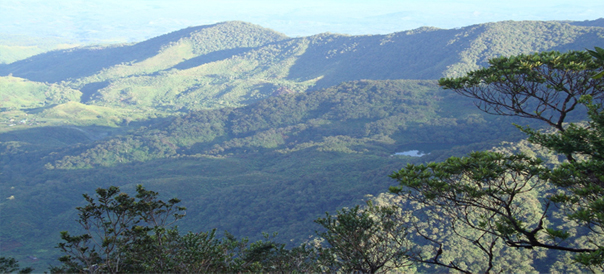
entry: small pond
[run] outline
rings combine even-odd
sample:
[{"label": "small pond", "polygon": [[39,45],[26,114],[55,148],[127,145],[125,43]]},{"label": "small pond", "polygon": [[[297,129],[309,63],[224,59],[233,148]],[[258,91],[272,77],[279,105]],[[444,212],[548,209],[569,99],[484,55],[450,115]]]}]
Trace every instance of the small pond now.
[{"label": "small pond", "polygon": [[463,144],[450,144],[428,143],[423,143],[421,144],[410,144],[399,146],[393,156],[402,156],[421,157],[429,154],[433,151],[438,150],[446,150],[450,149],[455,146],[460,145],[465,145]]},{"label": "small pond", "polygon": [[421,157],[427,154],[417,150],[408,150],[410,151],[398,152],[394,153],[394,155],[399,156],[408,156],[417,157]]}]

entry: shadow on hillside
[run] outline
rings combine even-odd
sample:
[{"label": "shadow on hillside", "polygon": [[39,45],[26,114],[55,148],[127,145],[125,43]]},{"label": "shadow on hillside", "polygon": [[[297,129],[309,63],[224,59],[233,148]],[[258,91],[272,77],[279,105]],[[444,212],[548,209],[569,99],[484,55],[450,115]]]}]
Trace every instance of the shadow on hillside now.
[{"label": "shadow on hillside", "polygon": [[230,49],[217,51],[207,54],[192,58],[182,62],[172,67],[181,70],[189,69],[195,67],[200,66],[204,64],[213,62],[225,59],[248,52],[253,48],[233,48],[235,49]]},{"label": "shadow on hillside", "polygon": [[[25,109],[22,109],[20,110],[28,114],[37,114],[42,112],[45,110],[50,109],[58,105],[59,104],[51,104],[41,107]],[[6,111],[6,109],[0,109],[0,111]]]},{"label": "shadow on hillside", "polygon": [[604,27],[604,18],[598,18],[600,19],[592,20],[570,22],[569,24],[577,26],[583,26],[592,27],[590,26],[597,27]]},{"label": "shadow on hillside", "polygon": [[109,85],[109,81],[105,81],[101,82],[96,82],[87,84],[83,86],[80,90],[82,94],[80,98],[80,102],[85,104],[86,103],[90,101],[94,95],[98,93],[98,90],[102,89],[108,86]]},{"label": "shadow on hillside", "polygon": [[414,32],[402,32],[389,35],[357,36],[345,36],[326,34],[310,37],[310,45],[291,68],[287,79],[292,80],[308,80],[321,77],[314,88],[322,88],[331,86],[341,82],[366,79],[371,80],[416,79],[439,79],[448,66],[459,62],[459,53],[469,46],[470,38],[457,44],[449,43],[461,30],[436,30],[427,28],[423,30],[418,30]]},{"label": "shadow on hillside", "polygon": [[[583,50],[587,49],[591,50],[595,49],[592,47],[598,46],[601,42],[602,38],[599,33],[593,32],[589,32],[591,33],[586,33],[577,37],[569,43],[558,45],[547,50],[563,52],[574,50]],[[591,47],[585,48],[585,45],[594,45]],[[601,20],[604,22],[604,19]]]},{"label": "shadow on hillside", "polygon": [[191,27],[153,38],[139,43],[128,45],[92,46],[87,47],[52,51],[33,56],[24,60],[17,61],[7,65],[0,65],[0,75],[4,76],[12,73],[13,76],[41,82],[58,82],[66,80],[69,78],[78,78],[92,75],[104,68],[126,63],[141,61],[156,55],[163,47],[201,29],[213,27],[213,25],[206,26]]}]

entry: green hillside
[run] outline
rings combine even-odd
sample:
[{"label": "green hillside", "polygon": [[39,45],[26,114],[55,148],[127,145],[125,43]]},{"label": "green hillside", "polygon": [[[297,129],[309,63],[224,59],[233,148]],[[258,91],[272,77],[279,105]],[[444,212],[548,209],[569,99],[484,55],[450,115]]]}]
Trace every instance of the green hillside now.
[{"label": "green hillside", "polygon": [[[167,34],[134,44],[103,45],[53,51],[10,64],[0,68],[3,72],[8,71],[14,75],[35,81],[54,82],[84,77],[99,73],[106,69],[118,66],[124,66],[133,67],[120,76],[132,75],[144,72],[150,73],[169,67],[170,63],[183,61],[199,55],[227,49],[253,47],[285,38],[282,34],[250,24],[241,22],[230,22],[207,26],[192,27]],[[162,55],[168,57],[162,59]],[[143,69],[136,69],[143,66]],[[58,67],[62,69],[54,69]]]},{"label": "green hillside", "polygon": [[308,37],[290,38],[270,30],[242,22],[227,22],[214,25],[188,28],[132,45],[99,46],[50,52],[0,67],[0,74],[9,74],[35,81],[57,82],[66,81],[66,85],[82,92],[81,103],[121,108],[145,110],[151,108],[170,112],[241,106],[285,92],[290,93],[329,87],[345,81],[368,79],[378,80],[397,79],[437,79],[444,76],[455,76],[484,65],[491,57],[549,50],[579,50],[604,43],[604,27],[576,26],[568,22],[506,21],[448,30],[432,28],[424,28],[384,35],[349,36],[326,33]]},{"label": "green hillside", "polygon": [[81,94],[80,92],[60,84],[46,84],[15,77],[8,76],[6,77],[0,77],[0,89],[2,92],[0,95],[0,109],[8,109],[12,110],[41,108],[53,105],[74,101],[78,101]]}]

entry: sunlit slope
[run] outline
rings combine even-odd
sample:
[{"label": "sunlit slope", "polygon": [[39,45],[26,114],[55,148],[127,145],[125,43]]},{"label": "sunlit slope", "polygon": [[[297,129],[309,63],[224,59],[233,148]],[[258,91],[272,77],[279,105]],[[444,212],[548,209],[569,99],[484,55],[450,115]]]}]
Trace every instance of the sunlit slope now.
[{"label": "sunlit slope", "polygon": [[82,91],[81,103],[123,108],[158,108],[167,112],[242,106],[274,95],[312,90],[333,86],[345,81],[368,79],[378,80],[397,79],[437,79],[444,76],[455,76],[484,65],[492,57],[549,50],[581,50],[604,44],[604,29],[596,24],[577,26],[567,22],[507,21],[447,30],[428,27],[385,35],[349,36],[329,33],[299,38],[288,38],[276,32],[243,22],[227,22],[214,25],[188,28],[132,45],[119,45],[51,52],[0,67],[0,73],[14,75],[32,80],[55,82],[67,80],[70,87]]},{"label": "sunlit slope", "polygon": [[100,104],[156,105],[176,109],[196,109],[246,105],[256,100],[266,98],[283,91],[295,92],[332,86],[345,81],[365,79],[437,79],[444,76],[457,75],[486,64],[487,59],[497,56],[551,50],[581,49],[604,42],[604,28],[579,27],[555,22],[502,22],[474,26],[456,30],[445,30],[426,28],[387,35],[361,36],[351,36],[328,34],[286,40],[243,51],[233,55],[232,51],[221,59],[216,56],[188,60],[158,74],[123,78],[109,81],[106,87],[99,90],[94,102]]},{"label": "sunlit slope", "polygon": [[49,84],[30,81],[22,78],[8,76],[6,77],[0,77],[0,109],[26,109],[39,108],[63,103],[78,100],[81,95],[79,91],[60,84]]},{"label": "sunlit slope", "polygon": [[[115,66],[113,74],[117,74],[121,76],[143,73],[155,72],[187,59],[212,52],[236,48],[255,47],[270,42],[276,41],[284,38],[282,34],[250,24],[241,22],[229,22],[213,25],[192,27],[177,31],[138,43],[129,45],[92,46],[65,50],[52,51],[4,66],[0,70],[4,72],[35,81],[57,82],[89,76],[99,73],[113,73],[104,71]],[[120,70],[120,66],[135,66],[127,71]]]},{"label": "sunlit slope", "polygon": [[[363,81],[347,82],[331,88],[303,93],[289,94],[273,97],[245,107],[198,111],[176,118],[172,121],[139,130],[132,134],[111,138],[57,154],[42,159],[46,168],[63,169],[97,168],[132,162],[143,162],[156,159],[167,158],[211,156],[215,157],[272,151],[285,154],[303,150],[332,151],[348,153],[366,153],[390,156],[398,149],[415,145],[445,145],[466,144],[498,139],[497,133],[499,129],[491,128],[484,115],[473,110],[458,111],[459,105],[472,105],[468,100],[438,89],[436,82],[432,80],[391,80],[385,81],[363,80]],[[455,134],[442,133],[444,129],[456,130]]]}]

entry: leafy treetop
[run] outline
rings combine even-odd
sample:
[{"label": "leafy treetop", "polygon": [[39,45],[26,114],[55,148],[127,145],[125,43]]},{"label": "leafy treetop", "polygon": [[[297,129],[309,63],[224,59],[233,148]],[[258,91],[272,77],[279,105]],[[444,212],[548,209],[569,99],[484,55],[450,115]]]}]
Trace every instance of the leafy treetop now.
[{"label": "leafy treetop", "polygon": [[588,52],[572,51],[565,53],[552,51],[519,56],[493,58],[489,62],[489,67],[470,72],[465,76],[457,78],[444,78],[439,80],[439,84],[446,89],[451,89],[461,95],[476,99],[476,106],[487,113],[499,115],[515,116],[538,119],[544,121],[558,130],[564,131],[563,123],[568,113],[576,109],[579,103],[579,98],[584,95],[590,95],[596,100],[602,100],[604,91],[604,79],[597,79],[593,78],[603,66],[604,61],[594,58]]}]

